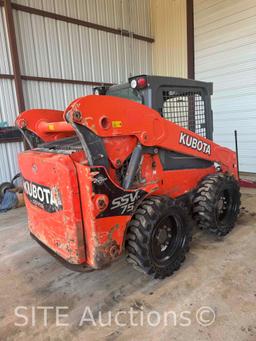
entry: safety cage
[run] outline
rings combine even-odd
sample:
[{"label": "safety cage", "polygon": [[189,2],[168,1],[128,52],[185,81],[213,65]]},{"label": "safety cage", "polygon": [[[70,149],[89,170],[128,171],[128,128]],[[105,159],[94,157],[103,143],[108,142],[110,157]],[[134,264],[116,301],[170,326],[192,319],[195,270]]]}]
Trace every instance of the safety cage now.
[{"label": "safety cage", "polygon": [[207,137],[206,125],[205,104],[202,95],[199,91],[185,91],[181,89],[173,89],[168,91],[164,90],[162,91],[163,103],[161,110],[161,115],[166,119],[171,121],[204,137]]}]

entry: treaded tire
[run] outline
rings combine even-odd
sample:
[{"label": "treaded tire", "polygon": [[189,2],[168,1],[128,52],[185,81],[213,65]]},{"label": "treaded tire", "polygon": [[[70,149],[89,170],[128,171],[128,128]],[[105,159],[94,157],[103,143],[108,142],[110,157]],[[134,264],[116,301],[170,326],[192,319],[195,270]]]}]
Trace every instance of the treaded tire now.
[{"label": "treaded tire", "polygon": [[1,200],[4,196],[4,192],[5,194],[6,190],[11,189],[14,187],[12,183],[8,182],[3,182],[5,183],[0,184],[0,198]]},{"label": "treaded tire", "polygon": [[[214,174],[212,175],[208,175],[200,184],[193,201],[193,215],[199,227],[204,230],[207,230],[219,236],[224,236],[232,230],[235,224],[240,211],[241,198],[239,182],[234,177],[226,174]],[[225,202],[225,207],[218,207],[221,201],[221,205]]]},{"label": "treaded tire", "polygon": [[[189,215],[182,203],[179,203],[167,197],[162,197],[152,196],[143,201],[135,213],[129,224],[126,239],[126,248],[128,252],[127,260],[138,270],[148,274],[153,274],[155,278],[164,278],[173,274],[173,272],[179,269],[185,258],[185,254],[189,250],[189,246],[192,239],[192,228],[193,224]],[[160,242],[161,233],[166,236],[165,247]]]}]

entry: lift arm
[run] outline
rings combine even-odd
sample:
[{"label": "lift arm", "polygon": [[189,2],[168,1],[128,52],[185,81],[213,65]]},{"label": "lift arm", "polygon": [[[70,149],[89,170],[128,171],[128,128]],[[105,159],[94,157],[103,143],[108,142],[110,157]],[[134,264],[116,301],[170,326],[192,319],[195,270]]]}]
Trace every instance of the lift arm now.
[{"label": "lift arm", "polygon": [[91,96],[81,97],[70,104],[64,113],[64,117],[68,122],[72,124],[75,130],[81,130],[82,125],[101,138],[124,136],[136,136],[141,145],[147,147],[157,147],[210,161],[219,164],[222,169],[238,178],[236,154],[231,150],[221,146],[189,130],[167,120],[161,117],[158,112],[144,105],[126,99],[108,96],[99,96],[93,95]]}]

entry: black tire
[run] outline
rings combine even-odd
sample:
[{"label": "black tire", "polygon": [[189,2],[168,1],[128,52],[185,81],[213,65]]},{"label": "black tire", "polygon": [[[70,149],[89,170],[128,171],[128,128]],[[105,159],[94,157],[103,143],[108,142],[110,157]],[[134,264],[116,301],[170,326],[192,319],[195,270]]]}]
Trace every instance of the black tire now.
[{"label": "black tire", "polygon": [[10,189],[14,187],[12,184],[13,183],[7,182],[5,182],[1,184],[0,187],[0,199],[2,199],[6,190]]},{"label": "black tire", "polygon": [[241,198],[239,182],[232,176],[224,174],[214,174],[206,177],[200,184],[193,201],[193,215],[198,225],[202,229],[207,230],[219,236],[224,236],[232,230],[235,224],[240,211]]},{"label": "black tire", "polygon": [[181,203],[178,203],[168,197],[160,197],[154,196],[147,199],[140,205],[129,224],[127,233],[126,244],[126,248],[128,252],[127,260],[137,269],[149,274],[153,274],[155,278],[164,278],[173,274],[174,271],[178,270],[185,258],[185,254],[189,250],[189,246],[192,239],[192,222],[187,211]]},{"label": "black tire", "polygon": [[17,173],[12,179],[11,184],[14,188],[15,186],[15,184],[16,180],[22,177],[21,173]]}]

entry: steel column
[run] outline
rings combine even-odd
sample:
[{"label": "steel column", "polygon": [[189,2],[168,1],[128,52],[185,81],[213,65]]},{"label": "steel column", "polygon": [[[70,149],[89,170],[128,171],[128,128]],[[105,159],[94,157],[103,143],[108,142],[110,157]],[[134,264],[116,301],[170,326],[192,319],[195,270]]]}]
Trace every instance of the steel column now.
[{"label": "steel column", "polygon": [[18,107],[19,112],[23,112],[25,109],[25,104],[22,83],[18,54],[17,44],[16,39],[14,23],[13,17],[12,6],[10,0],[4,0],[4,5],[6,20],[8,37],[10,48],[12,65],[13,69],[15,86],[17,99]]}]

